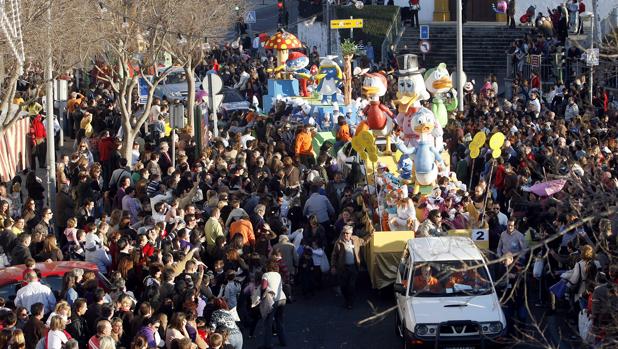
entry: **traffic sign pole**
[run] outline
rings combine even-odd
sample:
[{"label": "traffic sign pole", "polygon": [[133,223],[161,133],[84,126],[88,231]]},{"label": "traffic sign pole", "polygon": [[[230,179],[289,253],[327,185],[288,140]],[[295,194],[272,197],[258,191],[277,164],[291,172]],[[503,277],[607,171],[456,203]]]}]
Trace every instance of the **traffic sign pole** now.
[{"label": "traffic sign pole", "polygon": [[208,89],[209,107],[212,113],[213,127],[213,135],[214,137],[218,137],[218,117],[217,112],[215,109],[215,105],[212,80],[212,74],[207,74],[208,84]]},{"label": "traffic sign pole", "polygon": [[[354,30],[352,26],[350,29],[350,40],[354,39],[353,38],[353,30]],[[350,20],[353,20],[353,16],[350,16]]]}]

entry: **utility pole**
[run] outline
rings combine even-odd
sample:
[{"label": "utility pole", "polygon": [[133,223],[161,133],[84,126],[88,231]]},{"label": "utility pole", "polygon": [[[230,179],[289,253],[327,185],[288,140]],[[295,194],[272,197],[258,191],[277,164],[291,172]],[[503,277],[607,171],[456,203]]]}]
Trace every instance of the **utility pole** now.
[{"label": "utility pole", "polygon": [[327,37],[327,52],[326,50],[327,55],[331,55],[331,37],[332,31],[330,27],[331,16],[329,15],[331,14],[330,9],[330,4],[331,0],[326,0],[325,4],[326,12],[326,16],[325,26],[328,34]]},{"label": "utility pole", "polygon": [[456,32],[457,40],[456,38],[457,60],[457,75],[458,79],[457,86],[458,109],[460,112],[464,112],[464,100],[463,87],[464,83],[463,78],[463,50],[462,17],[462,0],[456,0],[456,16],[457,14]]},{"label": "utility pole", "polygon": [[[592,108],[593,104],[593,77],[594,65],[590,65],[589,68],[589,104]],[[594,33],[596,17],[596,13],[593,12],[591,17],[590,42],[590,54],[593,54],[594,48]],[[592,10],[595,10],[594,6]]]},{"label": "utility pole", "polygon": [[48,203],[50,208],[55,211],[56,178],[55,165],[55,154],[54,119],[53,72],[51,39],[51,29],[52,17],[51,10],[52,0],[48,2],[47,16],[48,21],[47,34],[48,38],[47,51],[47,59],[45,72],[46,86],[46,99],[47,125],[46,129],[47,135],[47,156],[48,196]]}]

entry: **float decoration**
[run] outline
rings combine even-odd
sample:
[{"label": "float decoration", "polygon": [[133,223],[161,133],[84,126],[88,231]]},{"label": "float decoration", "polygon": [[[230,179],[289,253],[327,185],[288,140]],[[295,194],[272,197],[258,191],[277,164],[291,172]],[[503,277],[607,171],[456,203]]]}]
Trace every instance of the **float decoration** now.
[{"label": "float decoration", "polygon": [[[444,128],[448,121],[448,112],[445,103],[446,98],[445,94],[451,90],[453,86],[451,77],[450,77],[445,63],[440,63],[437,67],[429,70],[424,74],[426,89],[433,95],[432,104],[432,110],[439,124]],[[457,108],[457,98],[453,98],[449,104],[448,109],[453,110]]]},{"label": "float decoration", "polygon": [[289,73],[299,81],[299,93],[301,97],[310,97],[309,93],[307,89],[307,83],[311,76],[310,71],[305,68],[309,65],[309,60],[307,56],[299,52],[293,52],[289,54],[289,55],[287,60],[285,64],[286,70]]},{"label": "float decoration", "polygon": [[398,64],[400,68],[398,72],[398,87],[396,103],[398,107],[398,112],[396,121],[403,134],[403,140],[407,146],[416,146],[419,138],[419,135],[414,130],[412,126],[413,115],[421,108],[420,101],[430,99],[429,93],[426,90],[425,83],[422,74],[426,69],[419,69],[417,56],[413,54],[405,54],[398,57]]},{"label": "float decoration", "polygon": [[318,71],[317,78],[319,81],[317,88],[318,94],[322,96],[320,101],[324,104],[328,103],[329,97],[331,104],[337,101],[337,94],[341,92],[339,87],[343,78],[342,72],[338,64],[334,60],[335,56],[330,56],[321,60]]},{"label": "float decoration", "polygon": [[341,51],[343,56],[344,68],[343,78],[344,80],[344,104],[346,105],[350,104],[351,100],[352,86],[352,72],[351,63],[355,53],[357,52],[357,46],[352,40],[346,39],[341,45]]},{"label": "float decoration", "polygon": [[357,132],[351,141],[352,147],[358,154],[362,160],[366,161],[368,160],[373,163],[377,162],[378,158],[377,153],[377,148],[375,144],[375,139],[373,135],[367,130],[363,130],[359,132]]},{"label": "float decoration", "polygon": [[444,165],[444,161],[441,156],[439,151],[434,145],[435,141],[432,135],[435,122],[435,118],[432,112],[427,109],[422,107],[414,116],[413,121],[413,126],[415,130],[420,136],[417,147],[406,147],[404,143],[400,140],[398,142],[398,149],[407,156],[414,155],[414,177],[415,185],[434,188],[438,173],[438,164]]},{"label": "float decoration", "polygon": [[276,51],[277,62],[277,66],[274,71],[280,71],[284,69],[284,65],[288,58],[288,50],[293,49],[297,49],[302,48],[302,43],[294,35],[283,30],[281,30],[269,38],[264,45],[264,48],[268,49],[272,49]]},{"label": "float decoration", "polygon": [[369,128],[373,131],[375,136],[386,137],[386,153],[390,152],[390,134],[394,126],[392,119],[393,114],[387,106],[381,104],[380,97],[385,95],[387,91],[387,79],[382,73],[367,73],[363,82],[362,89],[369,103],[363,110],[363,114],[365,115]]}]

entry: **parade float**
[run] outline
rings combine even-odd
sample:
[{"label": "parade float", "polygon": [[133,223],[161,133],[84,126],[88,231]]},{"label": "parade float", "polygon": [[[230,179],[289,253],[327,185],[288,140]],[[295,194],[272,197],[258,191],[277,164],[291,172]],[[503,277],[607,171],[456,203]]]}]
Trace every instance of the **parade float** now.
[{"label": "parade float", "polygon": [[[427,71],[419,67],[417,55],[405,54],[398,56],[397,88],[394,113],[380,100],[389,92],[388,73],[363,70],[357,67],[352,74],[351,61],[357,46],[348,41],[342,47],[343,63],[338,56],[321,57],[319,67],[308,67],[310,61],[303,53],[292,51],[300,42],[291,34],[281,30],[267,41],[265,47],[277,51],[277,64],[269,81],[269,94],[264,97],[264,109],[269,111],[272,104],[282,100],[293,112],[288,121],[312,125],[316,131],[313,137],[314,150],[317,155],[324,142],[335,142],[338,118],[342,116],[354,135],[349,143],[335,145],[335,157],[340,170],[347,174],[357,165],[366,184],[367,192],[371,194],[365,215],[376,229],[366,254],[372,283],[377,288],[382,288],[394,280],[397,264],[407,240],[414,237],[414,233],[426,218],[430,210],[440,208],[447,197],[452,198],[467,190],[466,184],[459,181],[450,169],[450,157],[444,146],[443,134],[451,113],[457,109],[457,98],[452,86],[453,79],[443,63]],[[469,229],[449,230],[449,235],[484,236],[485,240],[473,239],[483,248],[488,242],[486,232]],[[476,158],[485,148],[485,137],[478,135],[470,145],[470,157]],[[499,157],[504,137],[496,134],[489,141],[492,156]],[[360,79],[363,99],[351,100],[352,77]],[[447,214],[455,214],[452,208]],[[422,102],[431,102],[424,107]]]}]

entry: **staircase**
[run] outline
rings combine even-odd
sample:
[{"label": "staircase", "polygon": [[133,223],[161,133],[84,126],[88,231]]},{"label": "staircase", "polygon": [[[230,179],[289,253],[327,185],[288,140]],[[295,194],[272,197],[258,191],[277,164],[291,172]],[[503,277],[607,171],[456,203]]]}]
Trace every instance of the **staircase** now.
[{"label": "staircase", "polygon": [[[507,60],[505,52],[516,39],[523,38],[531,29],[520,27],[512,29],[496,23],[466,23],[463,28],[463,44],[464,50],[463,54],[464,60],[463,68],[469,80],[475,79],[478,88],[491,72],[496,75],[500,81],[505,77]],[[430,36],[431,52],[426,55],[423,61],[423,55],[419,49],[419,29],[406,26],[398,45],[399,52],[406,49],[419,56],[419,65],[427,69],[433,68],[442,62],[447,63],[447,69],[451,72],[456,71],[456,27],[454,22],[430,23]]]}]

